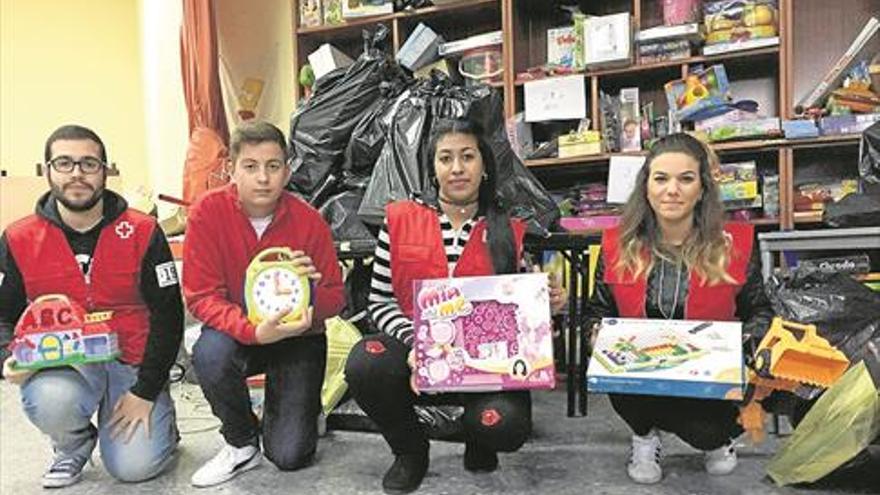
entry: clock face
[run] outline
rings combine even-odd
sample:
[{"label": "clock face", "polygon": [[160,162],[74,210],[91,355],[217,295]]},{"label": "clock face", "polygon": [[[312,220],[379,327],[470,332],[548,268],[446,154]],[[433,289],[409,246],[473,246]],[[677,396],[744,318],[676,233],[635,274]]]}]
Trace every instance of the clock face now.
[{"label": "clock face", "polygon": [[252,300],[257,312],[267,317],[277,313],[286,307],[295,310],[300,306],[307,295],[300,278],[295,272],[282,268],[268,268],[258,273],[254,280],[252,292]]}]

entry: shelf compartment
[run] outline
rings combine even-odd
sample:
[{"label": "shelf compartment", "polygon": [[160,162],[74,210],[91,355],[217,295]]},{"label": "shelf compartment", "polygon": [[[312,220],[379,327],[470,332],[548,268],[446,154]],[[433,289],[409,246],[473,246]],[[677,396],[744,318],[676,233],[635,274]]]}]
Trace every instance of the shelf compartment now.
[{"label": "shelf compartment", "polygon": [[[779,50],[779,46],[750,50],[746,50],[710,56],[696,56],[683,59],[666,61],[642,65],[632,65],[616,68],[600,69],[589,71],[583,73],[585,77],[596,76],[600,77],[604,76],[637,74],[643,72],[650,72],[678,67],[685,65],[707,64],[743,58],[748,58],[778,54]],[[523,85],[526,81],[517,80],[514,84],[518,86]]]},{"label": "shelf compartment", "polygon": [[435,6],[383,15],[360,18],[351,20],[338,24],[307,27],[300,27],[295,31],[299,35],[304,35],[320,33],[334,33],[362,27],[371,24],[396,20],[420,20],[455,11],[465,11],[488,7],[498,8],[499,0],[474,0],[472,1],[463,1],[445,5]]},{"label": "shelf compartment", "polygon": [[[770,151],[785,147],[797,149],[832,147],[843,145],[858,144],[861,136],[860,134],[837,136],[825,136],[811,139],[789,140],[783,138],[715,143],[711,144],[712,149],[721,154],[742,151]],[[564,158],[551,158],[531,160],[525,160],[524,163],[529,167],[564,166],[608,161],[613,156],[633,156],[646,155],[647,151],[639,153],[617,153],[611,154],[607,153]]]}]

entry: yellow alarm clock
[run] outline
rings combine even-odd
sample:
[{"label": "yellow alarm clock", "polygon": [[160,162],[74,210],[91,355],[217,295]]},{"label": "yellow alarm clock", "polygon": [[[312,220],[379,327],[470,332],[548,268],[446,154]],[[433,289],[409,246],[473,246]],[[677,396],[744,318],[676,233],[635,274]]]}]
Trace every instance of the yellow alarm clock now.
[{"label": "yellow alarm clock", "polygon": [[251,261],[246,272],[245,295],[249,320],[256,325],[287,307],[293,310],[281,319],[281,323],[287,323],[300,317],[308,308],[310,301],[310,287],[308,277],[299,274],[292,263],[293,253],[291,249],[284,247],[276,247],[263,250]]}]

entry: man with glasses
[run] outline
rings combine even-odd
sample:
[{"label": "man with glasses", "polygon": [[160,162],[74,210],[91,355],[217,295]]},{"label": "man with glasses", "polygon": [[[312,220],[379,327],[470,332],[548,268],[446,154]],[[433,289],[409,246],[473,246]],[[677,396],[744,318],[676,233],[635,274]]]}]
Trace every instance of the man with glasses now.
[{"label": "man with glasses", "polygon": [[[105,148],[100,138],[91,129],[69,124],[52,132],[45,145],[45,173],[51,190],[38,200],[35,213],[10,225],[0,239],[0,347],[5,352],[16,322],[30,301],[47,294],[64,294],[90,312],[110,312],[109,327],[116,333],[122,356],[117,361],[50,368],[33,373],[16,367],[13,357],[4,359],[3,374],[9,382],[21,385],[21,397],[25,413],[31,422],[50,438],[56,456],[41,481],[44,488],[63,487],[77,482],[97,443],[106,469],[116,479],[129,482],[143,481],[159,474],[171,460],[179,439],[173,404],[167,388],[169,371],[173,364],[183,335],[183,307],[176,269],[166,239],[153,218],[128,208],[124,198],[105,188],[107,173]],[[97,428],[90,420],[97,411]]]},{"label": "man with glasses", "polygon": [[[201,386],[215,416],[221,420],[225,446],[192,476],[191,483],[200,488],[225,482],[240,473],[258,466],[261,461],[260,432],[266,457],[282,470],[295,470],[311,463],[317,446],[317,424],[326,356],[325,319],[338,313],[344,304],[342,280],[329,228],[315,209],[284,190],[292,172],[286,160],[286,141],[281,131],[267,122],[245,123],[234,132],[230,145],[232,184],[207,192],[189,210],[184,251],[183,287],[188,309],[205,325],[194,347],[193,363]],[[247,320],[244,297],[246,269],[255,255],[270,247],[287,247],[294,251],[293,266],[312,281],[312,306],[297,321],[280,322],[292,308],[287,308],[256,325]],[[246,377],[264,372],[266,381],[262,426],[252,412]]]}]

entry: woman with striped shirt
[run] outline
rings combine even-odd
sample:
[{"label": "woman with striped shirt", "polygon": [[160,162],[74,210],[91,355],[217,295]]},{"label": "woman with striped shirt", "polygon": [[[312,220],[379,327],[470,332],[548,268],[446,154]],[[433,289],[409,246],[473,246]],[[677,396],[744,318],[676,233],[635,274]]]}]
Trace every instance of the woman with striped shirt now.
[{"label": "woman with striped shirt", "polygon": [[[452,120],[435,123],[429,145],[427,171],[437,192],[436,197],[420,201],[398,201],[387,206],[385,224],[380,233],[374,259],[369,311],[382,334],[367,337],[356,345],[348,358],[346,377],[353,395],[360,406],[378,426],[396,458],[382,480],[386,493],[408,493],[418,488],[427,470],[429,443],[413,409],[414,404],[462,404],[465,409],[463,420],[465,436],[464,468],[473,472],[492,472],[498,467],[497,452],[514,452],[524,443],[531,429],[531,402],[529,392],[419,394],[412,379],[412,280],[422,279],[514,273],[520,269],[524,223],[509,217],[497,199],[497,171],[491,149],[475,124],[465,120]],[[558,311],[565,303],[564,291],[554,284],[550,291],[552,307]]]}]

